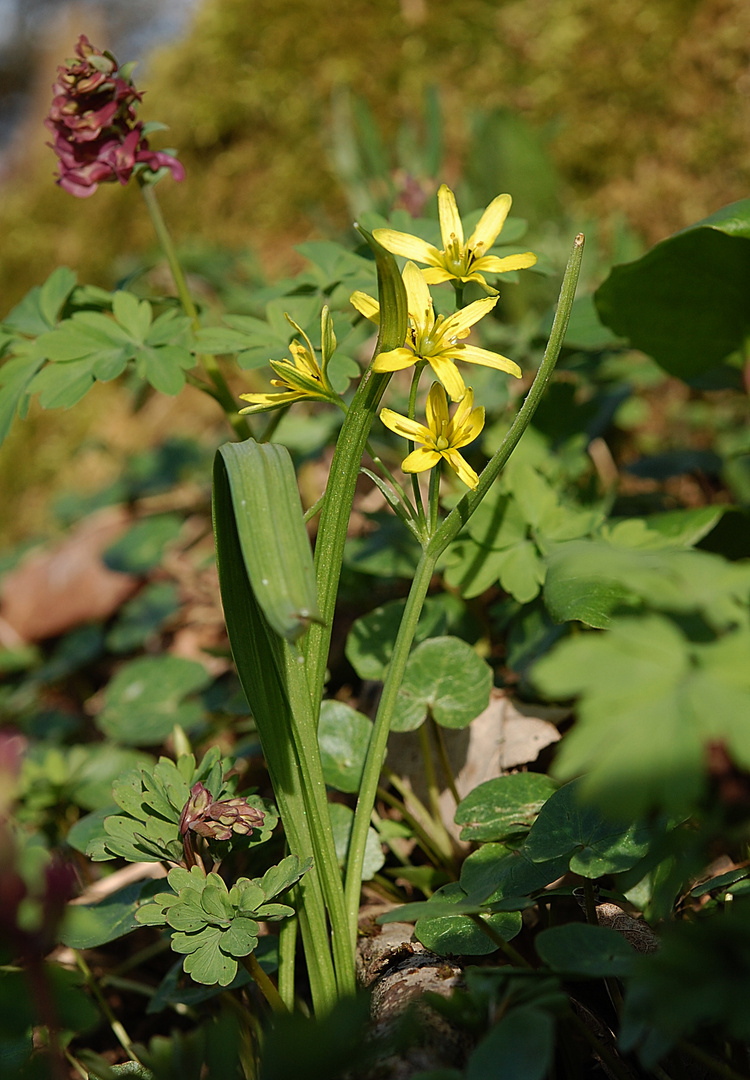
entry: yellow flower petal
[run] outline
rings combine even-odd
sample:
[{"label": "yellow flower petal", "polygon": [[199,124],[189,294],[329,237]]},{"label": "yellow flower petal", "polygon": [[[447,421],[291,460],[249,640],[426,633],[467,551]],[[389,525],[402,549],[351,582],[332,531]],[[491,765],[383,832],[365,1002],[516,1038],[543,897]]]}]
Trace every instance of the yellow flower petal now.
[{"label": "yellow flower petal", "polygon": [[483,298],[470,304],[449,316],[443,325],[443,333],[446,340],[463,337],[467,334],[470,328],[496,306],[499,296],[495,295]]},{"label": "yellow flower petal", "polygon": [[413,262],[409,261],[404,268],[402,275],[407,295],[409,314],[419,335],[423,335],[429,332],[434,322],[434,312],[432,299],[427,285],[421,272]]},{"label": "yellow flower petal", "polygon": [[452,360],[443,355],[437,355],[428,358],[431,367],[436,376],[444,386],[452,401],[460,401],[463,397],[466,389],[463,379]]},{"label": "yellow flower petal", "polygon": [[413,365],[416,360],[415,353],[411,350],[404,347],[378,354],[373,363],[373,370],[377,372],[391,372],[404,369]]},{"label": "yellow flower petal", "polygon": [[422,276],[427,284],[439,284],[451,280],[455,280],[456,275],[449,272],[443,268],[437,268],[431,267],[426,269],[421,270]]},{"label": "yellow flower petal", "polygon": [[456,418],[454,418],[454,429],[450,441],[453,448],[460,448],[474,441],[483,429],[485,421],[485,412],[482,406],[472,409],[469,414],[460,424],[456,424]]},{"label": "yellow flower petal", "polygon": [[439,250],[420,238],[404,233],[388,229],[374,229],[373,236],[378,242],[389,251],[395,254],[401,255],[419,262],[425,262],[433,266],[441,266],[441,259]]},{"label": "yellow flower petal", "polygon": [[415,421],[401,415],[387,408],[382,410],[379,416],[383,424],[395,433],[410,440],[423,443],[432,441],[432,437],[429,429]]},{"label": "yellow flower petal", "polygon": [[433,468],[441,459],[441,454],[434,450],[422,447],[416,449],[405,458],[401,464],[402,471],[409,473],[417,473]]},{"label": "yellow flower petal", "polygon": [[250,406],[240,409],[239,413],[243,415],[261,412],[271,408],[277,408],[301,399],[306,395],[295,391],[290,391],[285,393],[275,393],[241,394],[239,398],[252,402]]},{"label": "yellow flower petal", "polygon": [[459,247],[463,247],[464,241],[463,229],[454,194],[444,183],[438,191],[438,205],[442,239],[444,250],[446,250],[457,240]]},{"label": "yellow flower petal", "polygon": [[463,398],[457,407],[449,426],[451,432],[459,432],[461,428],[468,419],[473,409],[474,396],[472,387],[467,387]]},{"label": "yellow flower petal", "polygon": [[473,490],[477,487],[479,478],[476,473],[468,464],[457,450],[451,449],[442,452],[443,457],[457,474],[464,484]]},{"label": "yellow flower petal", "polygon": [[379,302],[362,291],[356,290],[350,297],[350,302],[358,312],[370,320],[375,322],[379,322]]},{"label": "yellow flower petal", "polygon": [[475,250],[480,247],[478,255],[492,247],[504,224],[512,204],[512,197],[507,194],[501,194],[495,198],[485,210],[468,242],[468,247]]},{"label": "yellow flower petal", "polygon": [[440,383],[433,383],[428,394],[425,409],[427,425],[432,433],[440,432],[449,426],[450,419],[445,391]]},{"label": "yellow flower petal", "polygon": [[528,268],[536,264],[537,256],[530,251],[524,253],[511,255],[503,257],[493,256],[484,256],[475,260],[471,270],[479,270],[489,273],[501,273]]},{"label": "yellow flower petal", "polygon": [[518,364],[505,356],[468,344],[460,344],[452,354],[454,358],[466,362],[478,364],[500,370],[513,375],[518,378],[522,377],[522,372]]}]

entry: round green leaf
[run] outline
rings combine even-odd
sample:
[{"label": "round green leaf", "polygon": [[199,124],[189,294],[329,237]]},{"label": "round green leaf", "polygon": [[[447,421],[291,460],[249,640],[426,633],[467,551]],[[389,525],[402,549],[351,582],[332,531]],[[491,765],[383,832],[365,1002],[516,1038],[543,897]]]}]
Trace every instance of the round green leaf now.
[{"label": "round green leaf", "polygon": [[253,952],[258,943],[258,936],[259,925],[255,920],[240,916],[236,916],[232,921],[230,926],[223,932],[219,942],[220,949],[225,954],[236,957],[246,956]]},{"label": "round green leaf", "polygon": [[341,702],[333,700],[327,700],[322,703],[318,733],[324,777],[327,785],[341,792],[354,793],[359,791],[364,764],[372,732],[372,723],[367,717]]},{"label": "round green leaf", "polygon": [[553,970],[571,976],[598,978],[621,977],[630,973],[636,952],[623,936],[612,929],[583,923],[569,923],[542,931],[534,941],[539,957]]},{"label": "round green leaf", "polygon": [[[351,809],[344,805],[336,803],[328,805],[330,814],[336,852],[340,868],[345,866],[348,853],[354,814]],[[367,836],[362,874],[362,881],[370,880],[384,864],[385,858],[377,835],[373,829],[369,827]]]},{"label": "round green leaf", "polygon": [[[424,946],[439,955],[488,955],[497,951],[497,945],[468,915],[444,916],[437,917],[422,917],[415,924],[415,935]],[[520,932],[522,921],[521,912],[502,912],[491,916],[479,916],[504,940],[509,941]],[[467,900],[467,895],[457,882],[453,882],[434,892],[434,900],[442,902],[451,900],[458,904]]]},{"label": "round green leaf", "polygon": [[515,1080],[543,1080],[548,1076],[554,1053],[554,1019],[549,1013],[531,1007],[513,1009],[504,1015],[475,1049],[469,1061],[466,1073],[466,1080],[494,1080],[500,1076]]},{"label": "round green leaf", "polygon": [[[183,966],[184,970],[197,982],[209,985],[217,983],[222,986],[226,986],[234,979],[238,968],[237,961],[220,950],[217,940],[208,940],[203,942],[184,959]],[[175,935],[173,939],[173,948],[175,948],[176,938],[180,935]]]},{"label": "round green leaf", "polygon": [[97,718],[97,725],[105,734],[127,745],[148,745],[161,743],[177,724],[188,730],[201,720],[204,710],[198,702],[184,701],[185,697],[207,685],[209,676],[201,664],[170,655],[155,657],[145,657],[135,660],[121,668],[108,685],[105,697],[105,707]]},{"label": "round green leaf", "polygon": [[476,902],[493,902],[506,897],[526,896],[548,885],[566,873],[569,861],[566,855],[543,862],[533,862],[522,845],[517,848],[495,843],[486,843],[468,857],[463,864],[460,881],[461,887]]},{"label": "round green leaf", "polygon": [[460,802],[455,815],[455,824],[463,826],[460,839],[464,841],[497,841],[526,830],[530,828],[543,804],[558,787],[547,775],[532,773],[520,773],[492,779],[477,786]]},{"label": "round green leaf", "polygon": [[472,647],[460,639],[451,637],[436,637],[423,642],[415,648],[409,659],[396,704],[392,725],[393,731],[408,731],[419,727],[429,711],[437,723],[444,727],[460,729],[465,727],[488,706],[492,684],[492,670]]},{"label": "round green leaf", "polygon": [[525,841],[524,849],[533,862],[542,862],[565,856],[569,859],[569,868],[583,877],[593,879],[609,873],[616,873],[629,869],[645,855],[652,837],[652,828],[644,823],[625,824],[605,819],[596,808],[580,804],[580,786],[577,780],[562,787],[549,798],[542,808]]},{"label": "round green leaf", "polygon": [[[406,602],[401,598],[378,607],[355,621],[348,636],[345,649],[346,656],[361,679],[382,680],[387,666],[390,660]],[[450,614],[448,607],[449,597],[427,598],[422,610],[415,635],[415,644],[446,632]]]},{"label": "round green leaf", "polygon": [[594,296],[601,321],[635,347],[650,355],[669,373],[688,380],[712,368],[741,347],[750,333],[750,306],[747,300],[747,282],[750,278],[750,199],[744,199],[662,241],[638,260],[615,267]]}]

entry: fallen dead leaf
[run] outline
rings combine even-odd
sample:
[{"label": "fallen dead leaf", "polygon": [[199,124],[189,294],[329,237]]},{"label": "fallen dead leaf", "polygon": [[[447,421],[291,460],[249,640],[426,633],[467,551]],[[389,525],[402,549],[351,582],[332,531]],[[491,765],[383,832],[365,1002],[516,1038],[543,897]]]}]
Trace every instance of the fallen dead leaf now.
[{"label": "fallen dead leaf", "polygon": [[[560,740],[560,734],[553,721],[559,722],[567,716],[567,710],[542,706],[529,706],[513,701],[504,691],[495,689],[492,693],[489,705],[467,728],[460,730],[442,729],[446,750],[458,792],[462,798],[480,784],[517,768],[534,762],[543,749]],[[408,777],[416,794],[423,802],[427,798],[419,739],[417,732],[392,735],[387,760],[388,765],[401,776]],[[444,822],[456,838],[460,831],[453,823],[456,803],[449,789],[445,786],[440,793],[440,805]]]},{"label": "fallen dead leaf", "polygon": [[107,619],[135,592],[139,584],[137,577],[109,570],[102,561],[102,553],[130,526],[131,518],[123,508],[109,508],[84,519],[65,540],[53,547],[35,551],[22,560],[20,564],[6,575],[0,587],[0,618],[23,642],[30,643],[56,636],[84,623]]}]

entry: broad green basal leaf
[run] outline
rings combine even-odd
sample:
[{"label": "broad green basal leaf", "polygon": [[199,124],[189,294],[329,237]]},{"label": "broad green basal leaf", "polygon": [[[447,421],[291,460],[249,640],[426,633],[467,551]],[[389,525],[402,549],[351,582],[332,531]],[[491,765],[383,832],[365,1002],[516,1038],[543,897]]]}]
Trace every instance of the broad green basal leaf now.
[{"label": "broad green basal leaf", "polygon": [[653,358],[669,373],[688,380],[707,371],[744,346],[750,332],[750,306],[747,295],[747,282],[750,278],[750,199],[741,200],[664,240],[638,260],[615,267],[595,295],[598,314],[607,327]]}]

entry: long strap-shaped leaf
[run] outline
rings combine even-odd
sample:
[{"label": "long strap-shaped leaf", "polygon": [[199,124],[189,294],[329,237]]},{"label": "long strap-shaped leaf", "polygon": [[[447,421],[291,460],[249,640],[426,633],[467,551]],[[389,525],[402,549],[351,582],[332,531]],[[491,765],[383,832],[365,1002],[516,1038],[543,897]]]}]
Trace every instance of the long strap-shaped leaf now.
[{"label": "long strap-shaped leaf", "polygon": [[[349,993],[354,987],[353,955],[346,930],[342,886],[335,852],[312,707],[303,661],[298,651],[269,625],[265,609],[281,595],[281,618],[303,606],[310,612],[313,606],[305,587],[289,582],[300,569],[294,560],[312,559],[307,538],[289,543],[290,532],[305,529],[293,467],[286,448],[274,446],[273,497],[277,505],[274,513],[265,518],[254,511],[269,492],[256,493],[254,484],[267,485],[268,447],[250,441],[225,445],[217,453],[214,472],[214,514],[220,585],[230,641],[242,685],[253,713],[291,851],[303,858],[313,855],[314,868],[301,882],[300,924],[311,974],[318,981],[316,1011],[327,1010],[332,1003],[331,992]],[[325,918],[327,905],[333,936],[333,969]],[[263,611],[252,584],[259,576],[265,607]],[[288,578],[277,593],[276,573]]]}]

